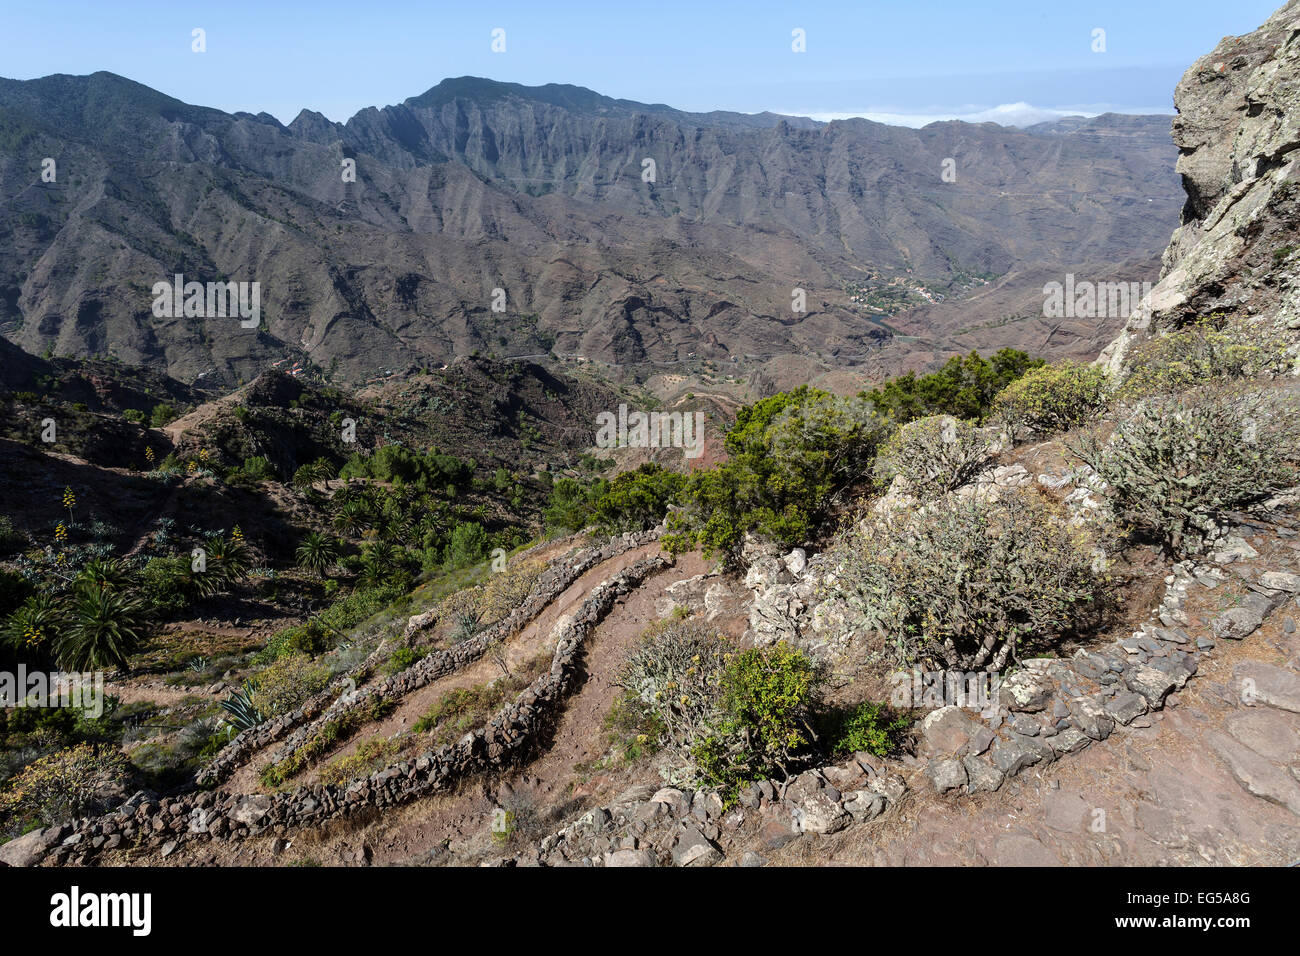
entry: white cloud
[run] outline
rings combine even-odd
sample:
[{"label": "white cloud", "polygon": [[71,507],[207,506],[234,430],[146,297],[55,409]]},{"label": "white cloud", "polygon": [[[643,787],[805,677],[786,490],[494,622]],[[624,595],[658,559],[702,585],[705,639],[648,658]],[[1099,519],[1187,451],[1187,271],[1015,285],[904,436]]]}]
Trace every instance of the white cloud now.
[{"label": "white cloud", "polygon": [[934,122],[952,120],[960,120],[973,123],[991,122],[1006,126],[1022,127],[1074,115],[1092,117],[1107,112],[1131,114],[1172,114],[1172,110],[1166,107],[1136,107],[1099,104],[1049,108],[1037,107],[1024,102],[1002,104],[991,108],[973,105],[946,109],[938,107],[915,112],[900,110],[870,109],[848,112],[820,112],[782,111],[788,115],[801,115],[824,122],[854,118],[861,118],[889,125],[919,128]]}]

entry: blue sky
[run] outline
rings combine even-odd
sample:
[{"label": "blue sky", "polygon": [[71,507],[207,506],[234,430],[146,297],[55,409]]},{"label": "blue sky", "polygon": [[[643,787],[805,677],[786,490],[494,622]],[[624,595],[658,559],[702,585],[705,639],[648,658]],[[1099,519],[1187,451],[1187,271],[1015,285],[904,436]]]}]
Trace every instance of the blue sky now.
[{"label": "blue sky", "polygon": [[[7,0],[0,7],[0,76],[25,79],[56,73],[116,72],[186,101],[228,110],[267,111],[287,123],[304,107],[341,121],[365,106],[393,104],[424,91],[446,76],[474,75],[529,84],[569,82],[612,96],[697,110],[774,111],[821,117],[859,115],[912,125],[953,116],[1015,120],[1029,107],[1042,112],[1170,112],[1172,88],[1185,69],[1226,35],[1250,32],[1280,5],[1282,0],[983,0],[846,0],[842,2],[710,2],[706,0],[473,2],[370,0],[261,0],[62,0],[58,4]],[[207,53],[191,52],[191,30],[206,30]],[[807,52],[791,52],[792,30],[805,30]],[[506,52],[493,54],[491,31],[505,29]],[[1092,52],[1093,29],[1105,29],[1105,52]]]}]

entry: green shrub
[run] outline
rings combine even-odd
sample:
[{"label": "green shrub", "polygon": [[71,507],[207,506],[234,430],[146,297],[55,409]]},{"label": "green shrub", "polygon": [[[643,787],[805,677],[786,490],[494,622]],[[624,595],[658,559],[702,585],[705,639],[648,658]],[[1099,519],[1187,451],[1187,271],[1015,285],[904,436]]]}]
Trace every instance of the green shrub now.
[{"label": "green shrub", "polygon": [[718,718],[721,675],[726,665],[730,645],[719,637],[716,632],[699,623],[675,621],[659,623],[650,627],[624,662],[615,683],[663,728],[655,745],[672,749],[684,757]]},{"label": "green shrub", "polygon": [[251,456],[244,459],[243,471],[247,476],[255,480],[272,480],[276,478],[275,470],[268,459],[263,456]]},{"label": "green shrub", "polygon": [[972,480],[992,458],[989,440],[974,426],[947,416],[932,416],[907,423],[885,443],[876,461],[877,481],[886,487],[895,476],[902,476],[909,493],[924,500],[936,498]]},{"label": "green shrub", "polygon": [[533,560],[510,563],[501,571],[492,573],[481,593],[481,600],[477,602],[475,625],[481,620],[484,624],[493,623],[505,617],[521,605],[546,567],[545,562]]},{"label": "green shrub", "polygon": [[115,749],[83,743],[39,758],[23,769],[0,795],[0,810],[34,816],[46,825],[70,821],[86,814],[95,807],[100,793],[121,781],[125,775],[125,761]]},{"label": "green shrub", "polygon": [[160,428],[177,417],[177,410],[174,405],[167,403],[161,403],[153,408],[151,415],[151,426],[155,428]]},{"label": "green shrub", "polygon": [[1124,362],[1125,377],[1117,395],[1129,403],[1154,394],[1179,392],[1218,380],[1244,379],[1271,372],[1281,372],[1289,363],[1286,339],[1276,334],[1269,334],[1248,323],[1227,320],[1220,314],[1197,321],[1182,329],[1155,336],[1133,348]]},{"label": "green shrub", "polygon": [[385,672],[391,675],[402,672],[424,658],[425,654],[411,647],[400,647],[391,654],[385,666]]},{"label": "green shrub", "polygon": [[608,485],[608,490],[594,503],[593,516],[601,531],[612,534],[648,530],[662,521],[670,505],[679,503],[682,490],[688,482],[686,476],[677,472],[669,471],[654,463],[645,463],[635,470],[618,475]]},{"label": "green shrub", "polygon": [[1105,442],[1094,431],[1071,447],[1109,486],[1108,495],[1118,522],[1162,541],[1176,553],[1198,553],[1206,537],[1226,513],[1258,502],[1297,482],[1296,463],[1300,456],[1300,409],[1294,392],[1211,385],[1174,396],[1156,396],[1142,401],[1123,418]]},{"label": "green shrub", "polygon": [[895,510],[869,516],[844,536],[833,550],[838,570],[831,594],[840,598],[868,631],[878,633],[882,647],[901,667],[924,661],[962,670],[1001,669],[1025,638],[1048,639],[1077,627],[1097,606],[1103,583],[1092,570],[1093,558],[1084,539],[1071,531],[1057,510],[1032,491],[998,496],[949,496],[912,513]]},{"label": "green shrub", "polygon": [[171,616],[181,613],[189,604],[195,593],[191,573],[190,561],[181,557],[154,557],[147,561],[139,576],[140,592],[149,608],[161,616]]},{"label": "green shrub", "polygon": [[315,663],[308,654],[287,654],[273,662],[256,675],[252,682],[251,700],[256,709],[269,719],[291,711],[304,701],[325,688],[330,680],[330,672],[324,665]]},{"label": "green shrub", "polygon": [[11,519],[6,515],[0,515],[0,556],[12,553],[22,548],[26,542],[24,536],[15,530]]},{"label": "green shrub", "polygon": [[721,720],[691,750],[703,784],[720,790],[726,803],[734,802],[740,788],[752,782],[778,775],[788,778],[794,763],[810,745],[812,737],[809,721],[824,676],[806,655],[782,642],[773,647],[752,649],[735,656],[721,676]]},{"label": "green shrub", "polygon": [[548,500],[543,512],[543,516],[547,529],[556,532],[568,532],[580,530],[592,522],[595,505],[608,491],[609,483],[603,479],[598,479],[587,485],[566,477],[553,482]]},{"label": "green shrub", "polygon": [[913,722],[905,716],[895,714],[884,705],[867,701],[847,709],[835,709],[821,716],[819,720],[820,736],[829,743],[829,752],[835,756],[864,752],[883,757],[896,750],[902,737]]},{"label": "green shrub", "polygon": [[736,564],[746,532],[767,536],[786,546],[807,543],[849,490],[868,477],[877,447],[886,436],[888,425],[864,398],[841,398],[803,386],[740,409],[724,443],[729,459],[717,468],[694,472],[682,494],[685,507],[670,514],[663,546],[674,554],[701,546],[706,556],[721,556],[726,563]]},{"label": "green shrub", "polygon": [[122,414],[124,419],[134,424],[139,424],[143,423],[145,419],[145,415],[143,411],[136,409],[125,409]]},{"label": "green shrub", "polygon": [[453,528],[444,552],[444,563],[448,569],[456,569],[477,563],[485,557],[489,544],[487,531],[478,522],[460,522]]},{"label": "green shrub", "polygon": [[4,642],[23,659],[31,659],[34,655],[49,652],[56,647],[67,624],[66,612],[62,604],[48,593],[31,594],[8,618],[3,629]]},{"label": "green shrub", "polygon": [[1106,405],[1109,397],[1110,385],[1106,372],[1101,367],[1066,361],[1030,371],[998,394],[993,403],[993,411],[1009,428],[1014,436],[1026,433],[1051,433],[1071,429],[1093,420]]},{"label": "green shrub", "polygon": [[879,388],[860,394],[873,404],[878,413],[901,424],[920,418],[940,414],[951,415],[961,419],[982,421],[989,411],[996,395],[1026,372],[1044,365],[1043,359],[1032,359],[1026,353],[1005,347],[986,360],[973,351],[966,358],[953,357],[937,372],[919,376],[912,372],[894,378]]}]

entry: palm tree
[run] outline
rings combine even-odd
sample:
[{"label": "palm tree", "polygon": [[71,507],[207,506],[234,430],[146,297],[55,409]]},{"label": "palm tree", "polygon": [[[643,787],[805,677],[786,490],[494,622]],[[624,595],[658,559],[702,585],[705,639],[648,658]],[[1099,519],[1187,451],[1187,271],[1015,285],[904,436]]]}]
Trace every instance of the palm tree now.
[{"label": "palm tree", "polygon": [[243,578],[249,567],[248,548],[239,541],[225,538],[219,535],[211,535],[205,540],[204,547],[206,554],[206,570],[194,576],[194,583],[198,591],[204,598],[226,590]]},{"label": "palm tree", "polygon": [[367,525],[366,510],[361,501],[354,499],[346,502],[334,516],[333,523],[336,530],[351,537],[355,535]]},{"label": "palm tree", "polygon": [[376,541],[365,550],[362,559],[362,570],[361,577],[364,584],[377,585],[381,584],[389,578],[394,570],[399,557],[398,549],[392,544],[386,541]]},{"label": "palm tree", "polygon": [[105,587],[88,585],[77,590],[72,597],[68,624],[58,638],[54,655],[61,669],[73,671],[101,670],[116,667],[126,670],[129,656],[139,645],[143,611],[141,602],[121,592]]},{"label": "palm tree", "polygon": [[339,551],[336,540],[314,531],[308,534],[296,550],[298,565],[319,575],[338,561]]}]

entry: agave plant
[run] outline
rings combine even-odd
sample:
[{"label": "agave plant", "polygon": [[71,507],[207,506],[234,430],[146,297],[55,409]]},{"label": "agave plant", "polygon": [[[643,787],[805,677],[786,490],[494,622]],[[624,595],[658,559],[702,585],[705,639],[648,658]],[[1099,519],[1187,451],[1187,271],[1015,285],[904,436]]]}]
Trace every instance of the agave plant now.
[{"label": "agave plant", "polygon": [[479,612],[474,609],[464,609],[457,612],[455,618],[456,624],[452,634],[452,639],[457,642],[466,640],[474,635],[479,629],[481,620]]},{"label": "agave plant", "polygon": [[241,732],[256,726],[264,722],[265,718],[253,700],[253,691],[251,685],[245,682],[239,689],[235,691],[225,700],[221,701],[221,707],[226,713],[225,719],[227,723]]}]

